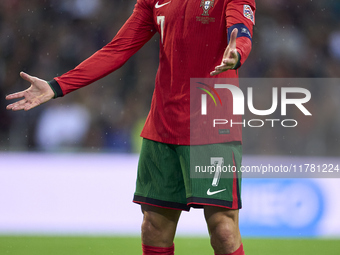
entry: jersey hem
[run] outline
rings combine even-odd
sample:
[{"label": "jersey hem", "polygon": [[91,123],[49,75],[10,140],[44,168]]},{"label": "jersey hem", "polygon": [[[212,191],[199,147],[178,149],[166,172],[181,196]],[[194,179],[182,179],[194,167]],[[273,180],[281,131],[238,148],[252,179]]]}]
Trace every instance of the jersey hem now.
[{"label": "jersey hem", "polygon": [[134,195],[133,202],[139,204],[145,204],[154,206],[162,208],[178,210],[190,211],[190,207],[188,205],[180,203],[175,202],[165,201],[157,199],[150,198],[136,195]]},{"label": "jersey hem", "polygon": [[223,208],[236,210],[242,208],[241,202],[236,203],[236,207],[233,203],[233,201],[226,201],[217,199],[209,198],[205,198],[191,197],[187,198],[187,204],[185,204],[174,202],[165,201],[157,199],[149,198],[141,196],[135,195],[134,194],[133,202],[137,204],[144,204],[153,206],[167,209],[180,210],[189,211],[191,207],[193,208],[200,209],[205,207],[203,206],[210,206],[221,207]]},{"label": "jersey hem", "polygon": [[187,197],[187,205],[194,208],[202,208],[205,206],[213,206],[225,208],[230,209],[241,209],[242,207],[241,202],[237,203],[237,206],[233,205],[233,201],[226,201],[218,199],[208,198],[189,197],[188,199]]}]

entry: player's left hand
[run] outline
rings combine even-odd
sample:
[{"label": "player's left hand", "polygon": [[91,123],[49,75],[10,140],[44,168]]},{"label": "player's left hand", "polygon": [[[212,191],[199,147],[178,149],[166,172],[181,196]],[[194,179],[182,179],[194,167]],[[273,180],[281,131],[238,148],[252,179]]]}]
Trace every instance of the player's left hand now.
[{"label": "player's left hand", "polygon": [[236,40],[238,32],[238,28],[234,28],[231,34],[229,43],[224,53],[221,64],[220,65],[215,67],[215,70],[210,73],[211,76],[213,76],[221,73],[230,69],[233,69],[238,62],[239,61],[239,57],[237,53],[236,46]]}]

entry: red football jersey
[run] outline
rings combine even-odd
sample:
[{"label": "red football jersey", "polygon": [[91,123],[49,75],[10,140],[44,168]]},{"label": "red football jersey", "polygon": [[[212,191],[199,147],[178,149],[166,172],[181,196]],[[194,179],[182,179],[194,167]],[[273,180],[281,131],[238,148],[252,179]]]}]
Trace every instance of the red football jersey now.
[{"label": "red football jersey", "polygon": [[[54,79],[60,87],[62,95],[87,85],[101,78],[119,68],[157,32],[160,34],[160,42],[159,65],[155,82],[155,87],[150,111],[143,130],[141,136],[145,138],[165,143],[186,145],[190,145],[190,78],[208,78],[216,66],[220,65],[224,51],[228,43],[228,28],[235,26],[239,28],[237,42],[237,49],[241,57],[241,65],[248,56],[251,48],[251,39],[254,22],[255,0],[212,0],[208,1],[200,0],[138,0],[133,13],[111,42],[72,70],[61,76]],[[210,143],[234,141],[242,141],[241,128],[243,127],[239,125],[230,129],[230,133],[226,136],[218,136],[214,139],[205,141],[202,143]],[[237,78],[237,70],[229,70],[216,76],[216,78]],[[232,107],[232,102],[227,102],[228,106]]]}]

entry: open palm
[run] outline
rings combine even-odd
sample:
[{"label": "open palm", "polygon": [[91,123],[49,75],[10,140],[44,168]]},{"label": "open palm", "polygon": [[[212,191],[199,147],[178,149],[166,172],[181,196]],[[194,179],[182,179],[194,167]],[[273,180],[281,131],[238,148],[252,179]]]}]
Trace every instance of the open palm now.
[{"label": "open palm", "polygon": [[23,110],[27,111],[39,105],[48,101],[54,97],[54,93],[49,84],[45,81],[36,77],[31,76],[21,71],[20,75],[23,79],[31,83],[31,86],[27,89],[23,91],[11,94],[5,97],[7,100],[24,98],[14,103],[10,104],[5,108],[8,110],[12,110],[14,111]]},{"label": "open palm", "polygon": [[215,67],[215,70],[210,73],[211,76],[213,76],[234,68],[238,61],[239,56],[238,56],[236,48],[236,41],[238,32],[238,28],[234,28],[231,34],[229,43],[224,53],[221,64],[220,65]]}]

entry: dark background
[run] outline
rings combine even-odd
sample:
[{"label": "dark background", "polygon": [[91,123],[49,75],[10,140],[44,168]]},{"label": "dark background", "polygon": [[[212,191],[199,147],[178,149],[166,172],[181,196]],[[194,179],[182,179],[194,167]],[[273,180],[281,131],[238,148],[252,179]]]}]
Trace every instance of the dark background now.
[{"label": "dark background", "polygon": [[[101,152],[105,151],[124,152],[138,152],[140,144],[139,133],[149,110],[158,62],[158,34],[149,42],[119,70],[105,78],[87,87],[27,112],[10,112],[5,110],[6,102],[5,95],[27,88],[28,84],[19,77],[19,72],[23,71],[46,80],[62,74],[75,66],[110,41],[132,12],[136,0],[32,0],[28,1],[16,0],[1,0],[0,5],[0,151],[80,151]],[[340,74],[340,2],[335,0],[314,1],[308,0],[285,1],[281,0],[258,0],[253,41],[253,49],[246,63],[240,70],[240,77],[267,78],[285,78],[290,77],[313,78],[338,78]],[[311,88],[312,98],[309,107],[313,113],[312,122],[303,120],[297,129],[283,130],[279,128],[257,131],[248,128],[244,129],[244,154],[301,155],[338,156],[340,152],[339,140],[340,120],[340,88],[336,85],[322,86],[318,83]]]}]

